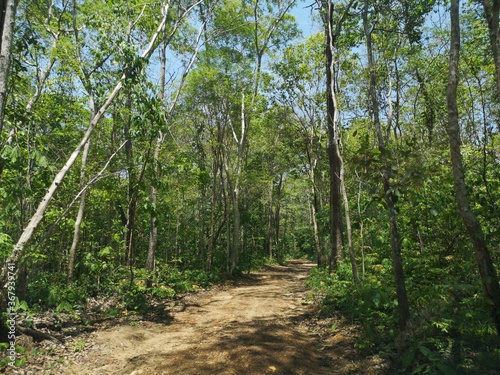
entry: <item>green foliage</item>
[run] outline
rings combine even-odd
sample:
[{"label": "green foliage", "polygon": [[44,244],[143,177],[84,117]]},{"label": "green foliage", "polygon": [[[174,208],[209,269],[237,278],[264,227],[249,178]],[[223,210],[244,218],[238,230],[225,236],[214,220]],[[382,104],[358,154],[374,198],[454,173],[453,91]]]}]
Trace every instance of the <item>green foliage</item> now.
[{"label": "green foliage", "polygon": [[84,339],[80,339],[74,344],[73,349],[74,352],[78,352],[83,351],[86,347],[86,343]]},{"label": "green foliage", "polygon": [[350,264],[344,262],[339,264],[338,271],[329,276],[327,269],[314,269],[308,280],[308,285],[319,291],[323,297],[321,303],[321,313],[328,316],[332,315],[338,312],[347,317],[350,321],[361,324],[365,335],[357,343],[357,347],[369,347],[383,343],[388,344],[397,334],[395,314],[397,305],[393,288],[376,281],[364,280],[357,286],[353,281]]},{"label": "green foliage", "polygon": [[172,288],[166,286],[160,285],[161,286],[156,286],[151,289],[151,295],[156,298],[161,299],[171,299],[176,296],[176,291]]},{"label": "green foliage", "polygon": [[412,346],[405,351],[402,356],[402,369],[405,370],[409,369],[411,363],[412,365],[413,363],[412,374],[426,374],[431,373],[447,375],[454,375],[459,373],[455,367],[450,363],[446,363],[442,355],[438,352],[430,349],[421,342],[417,347]]},{"label": "green foliage", "polygon": [[126,289],[123,296],[124,301],[126,309],[132,311],[148,311],[148,305],[145,293],[146,293],[147,289],[145,286],[134,286],[134,287]]},{"label": "green foliage", "polygon": [[[498,341],[488,315],[487,303],[482,296],[480,284],[470,285],[453,282],[453,276],[448,273],[448,268],[439,268],[439,263],[428,262],[425,267],[419,268],[418,275],[415,279],[410,275],[406,281],[413,315],[406,333],[407,346],[403,348],[401,356],[394,359],[404,373],[421,374],[431,373],[442,374],[477,373],[478,368],[493,369],[500,359],[499,351],[491,350]],[[331,275],[323,268],[316,268],[311,271],[307,283],[321,299],[321,313],[328,316],[344,316],[349,321],[360,325],[362,332],[355,345],[361,348],[376,348],[381,353],[394,356],[397,349],[395,343],[400,339],[397,327],[397,303],[390,268],[382,262],[373,259],[369,262],[370,270],[358,286],[353,282],[349,263],[345,262],[340,264],[337,271]],[[482,358],[481,363],[470,363],[474,357]]]},{"label": "green foliage", "polygon": [[27,296],[27,301],[30,306],[38,306],[44,308],[53,308],[60,312],[72,312],[77,308],[86,304],[86,297],[90,294],[87,285],[74,285],[68,289],[64,275],[44,273],[29,285]]},{"label": "green foliage", "polygon": [[[170,299],[257,268],[292,257],[318,259],[316,233],[325,265],[329,248],[329,174],[326,136],[324,34],[319,32],[295,43],[298,34],[291,14],[280,14],[284,3],[275,1],[245,2],[232,0],[201,7],[182,20],[176,19],[178,9],[172,6],[166,27],[167,59],[165,87],[158,86],[157,60],[150,66],[138,55],[161,18],[160,3],[137,0],[126,2],[77,0],[74,8],[55,1],[50,11],[40,1],[20,2],[3,132],[0,136],[0,260],[6,260],[51,182],[87,129],[93,104],[97,110],[124,73],[124,90],[117,96],[92,135],[84,179],[80,181],[81,157],[67,174],[26,251],[28,275],[19,276],[20,310],[28,316],[36,306],[73,314],[89,296],[120,296],[126,309],[136,312],[147,311],[152,299]],[[376,61],[377,95],[386,147],[383,154],[377,146],[368,90],[369,81],[360,24],[363,2],[355,1],[336,40],[335,69],[339,132],[356,257],[362,278],[358,286],[352,280],[351,265],[343,261],[331,276],[324,267],[313,270],[307,283],[315,289],[307,300],[322,299],[321,314],[341,314],[363,328],[357,345],[395,356],[400,349],[402,373],[480,373],[482,366],[493,369],[499,355],[477,267],[466,232],[458,218],[449,161],[446,100],[448,28],[427,14],[434,9],[440,18],[447,11],[441,1],[367,1]],[[500,161],[499,107],[487,28],[480,2],[464,2],[461,15],[462,33],[459,98],[465,178],[473,212],[478,216],[495,265],[500,258]],[[408,337],[398,337],[388,217],[396,214],[411,312]],[[73,239],[78,192],[92,180],[86,191],[85,215],[80,232],[72,288],[66,287],[67,254]],[[154,273],[144,271],[152,216],[156,219],[158,234]],[[380,177],[384,156],[389,160],[391,195],[396,203],[396,212],[388,212]],[[205,39],[187,77],[181,74],[195,48],[196,26],[205,20]],[[347,2],[335,2],[334,22],[339,21]],[[231,275],[229,253],[238,245],[238,261]],[[157,164],[153,165],[156,138],[160,137]],[[315,234],[312,223],[313,204],[318,228]],[[121,305],[107,312],[114,317],[120,313]],[[240,228],[235,229],[236,207],[239,212]],[[129,219],[135,219],[133,231],[126,229]],[[134,256],[128,260],[130,236]],[[156,188],[156,202],[151,200],[151,187]],[[40,88],[45,69],[49,78]],[[243,129],[247,140],[240,147]],[[240,201],[233,201],[237,186]],[[236,229],[241,239],[233,244]],[[105,164],[106,170],[94,180]]]},{"label": "green foliage", "polygon": [[13,248],[13,241],[11,237],[8,234],[4,233],[0,233],[0,259],[5,259],[10,253]]}]

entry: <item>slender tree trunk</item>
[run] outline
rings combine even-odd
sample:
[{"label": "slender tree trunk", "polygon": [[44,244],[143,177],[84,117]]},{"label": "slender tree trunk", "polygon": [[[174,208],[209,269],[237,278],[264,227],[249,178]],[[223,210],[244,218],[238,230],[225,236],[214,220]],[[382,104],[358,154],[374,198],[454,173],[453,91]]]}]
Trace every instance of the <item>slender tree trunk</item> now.
[{"label": "slender tree trunk", "polygon": [[[150,189],[150,202],[151,206],[150,221],[150,229],[147,255],[145,267],[147,272],[152,273],[155,268],[155,255],[157,247],[158,238],[157,217],[157,211],[156,207],[157,203],[157,185],[159,178],[159,171],[158,167],[160,150],[165,136],[160,132],[159,136],[157,137],[153,157],[153,180]],[[163,41],[160,58],[161,62],[160,82],[159,83],[160,87],[159,96],[162,101],[164,100],[165,92],[166,70],[166,51],[167,47],[165,29],[163,32]],[[147,287],[152,287],[152,278],[148,275],[147,282]]]},{"label": "slender tree trunk", "polygon": [[494,0],[492,1],[488,0],[481,0],[483,7],[488,26],[490,41],[490,43],[494,61],[496,76],[496,82],[498,95],[500,95],[500,29],[499,25],[500,15],[500,0]]},{"label": "slender tree trunk", "polygon": [[397,216],[395,208],[395,199],[390,182],[391,174],[391,170],[388,159],[388,153],[381,127],[378,102],[376,90],[376,83],[375,66],[373,54],[372,37],[373,28],[369,25],[368,18],[368,13],[369,1],[366,0],[363,13],[363,23],[366,42],[369,72],[370,74],[369,89],[371,101],[371,108],[373,116],[373,121],[378,143],[378,147],[381,153],[383,173],[382,174],[382,183],[386,202],[389,213],[389,222],[394,276],[395,280],[398,304],[399,326],[400,330],[404,332],[406,328],[409,317],[409,308],[405,284],[405,280],[401,255],[401,247],[399,234],[397,224]]},{"label": "slender tree trunk", "polygon": [[353,276],[354,281],[357,285],[360,282],[359,275],[355,254],[352,234],[352,230],[350,218],[349,204],[346,190],[345,186],[344,171],[344,164],[341,155],[339,155],[339,159],[341,162],[341,172],[340,176],[341,182],[341,189],[344,205],[346,225],[348,242],[349,251],[349,255]]},{"label": "slender tree trunk", "polygon": [[[73,238],[72,244],[69,251],[67,278],[67,285],[68,289],[72,285],[76,252],[78,245],[80,232],[85,210],[86,200],[85,177],[86,171],[85,173],[90,146],[90,140],[85,144],[83,152],[80,174],[80,189],[82,193],[80,197],[80,204],[75,222]],[[89,75],[85,69],[82,59],[80,48],[79,34],[77,24],[77,7],[76,0],[73,0],[72,17],[73,15],[73,31],[78,53],[77,53],[79,62],[82,68],[81,81],[87,92],[89,108],[91,113],[90,124],[95,116],[95,101],[91,82],[89,78]]]},{"label": "slender tree trunk", "polygon": [[0,33],[1,31],[0,46],[0,136],[1,136],[3,129],[6,102],[7,98],[7,85],[10,68],[12,44],[13,39],[16,13],[18,2],[18,0],[3,0],[0,7]]},{"label": "slender tree trunk", "polygon": [[[348,201],[344,183],[344,165],[341,153],[340,144],[340,134],[338,124],[339,113],[335,85],[335,68],[334,53],[335,41],[337,34],[334,35],[333,26],[333,6],[330,0],[326,9],[328,13],[326,25],[327,25],[326,34],[327,78],[327,102],[328,124],[328,150],[330,166],[330,214],[332,229],[332,236],[334,227],[337,226],[335,233],[337,237],[334,242],[336,249],[332,249],[332,258],[335,252],[338,260],[343,259],[342,242],[341,196],[343,197],[348,239],[349,253],[354,281],[359,284],[359,277],[355,258],[350,220]],[[330,271],[336,263],[330,262]],[[338,30],[341,25],[340,22],[336,29]]]},{"label": "slender tree trunk", "polygon": [[315,246],[317,257],[317,262],[318,266],[322,265],[324,261],[323,259],[323,255],[319,233],[319,229],[316,216],[318,211],[318,195],[316,185],[316,176],[315,172],[317,164],[318,159],[315,153],[313,155],[314,134],[314,126],[312,122],[308,133],[306,129],[306,150],[308,158],[309,168],[309,178],[311,185],[311,200],[310,205],[311,215],[313,227],[313,233],[315,241]]},{"label": "slender tree trunk", "polygon": [[278,188],[277,192],[277,196],[275,200],[275,207],[273,225],[274,223],[274,240],[275,252],[278,259],[280,259],[278,255],[279,255],[279,250],[280,226],[281,217],[280,211],[281,213],[281,203],[282,193],[284,181],[284,175],[280,173],[280,179],[277,188]]},{"label": "slender tree trunk", "polygon": [[329,267],[331,272],[343,257],[342,243],[343,245],[342,213],[341,178],[340,139],[338,127],[338,107],[336,101],[335,76],[335,44],[350,8],[354,2],[353,0],[349,2],[335,25],[333,15],[334,9],[334,5],[331,0],[316,0],[319,5],[325,33],[326,74],[328,146],[327,151],[329,160],[330,180],[330,229],[331,253]]},{"label": "slender tree trunk", "polygon": [[[226,271],[229,275],[231,271],[230,254],[231,256],[231,237],[230,214],[230,201],[229,197],[231,189],[231,185],[229,180],[230,178],[228,171],[227,162],[225,159],[222,161],[226,173],[227,181],[224,181],[224,175],[221,170],[221,178],[222,192],[224,204],[224,214],[226,226]],[[225,155],[222,155],[222,158],[225,158]]]},{"label": "slender tree trunk", "polygon": [[[311,216],[313,225],[313,232],[315,241],[315,245],[317,257],[317,263],[319,267],[323,264],[323,260],[321,244],[319,236],[319,231],[316,216],[316,210],[314,201],[310,201]],[[311,194],[314,194],[314,191],[311,192]],[[313,187],[311,190],[315,189]]]},{"label": "slender tree trunk", "polygon": [[325,32],[326,72],[327,98],[327,124],[328,144],[327,151],[329,163],[330,181],[330,230],[331,252],[329,266],[331,272],[343,257],[342,246],[343,238],[342,227],[340,177],[339,143],[337,124],[337,110],[335,100],[335,89],[334,85],[335,75],[334,46],[335,42],[333,32],[333,4],[328,0],[323,6],[322,12]]},{"label": "slender tree trunk", "polygon": [[127,92],[126,114],[124,124],[124,134],[126,142],[125,147],[125,153],[127,166],[128,186],[128,193],[127,218],[125,238],[125,257],[127,265],[131,265],[133,262],[135,250],[134,236],[133,236],[135,228],[136,201],[133,198],[135,194],[135,189],[138,189],[137,182],[137,177],[133,159],[133,146],[131,132],[132,108],[131,93]]},{"label": "slender tree trunk", "polygon": [[[152,273],[155,269],[155,256],[158,239],[157,216],[157,190],[156,185],[159,178],[158,161],[159,163],[159,154],[162,143],[163,136],[161,133],[156,141],[153,159],[153,167],[154,181],[152,181],[150,189],[150,202],[151,206],[150,221],[150,228],[148,249],[145,267],[147,272]],[[147,287],[152,287],[152,278],[148,274],[147,281]]]},{"label": "slender tree trunk", "polygon": [[461,218],[471,238],[486,297],[491,301],[492,317],[498,335],[500,335],[500,287],[497,274],[487,247],[481,225],[475,214],[471,211],[465,182],[464,167],[462,162],[460,128],[457,101],[457,90],[459,78],[459,69],[458,69],[460,46],[459,0],[452,0],[450,9],[451,21],[451,28],[447,98],[448,114],[448,134],[450,146],[451,160],[454,179],[454,187],[458,210]]},{"label": "slender tree trunk", "polygon": [[[230,258],[230,268],[229,272],[232,273],[235,271],[238,261],[239,246],[240,238],[240,211],[239,207],[240,193],[240,187],[243,163],[243,161],[245,154],[247,139],[249,119],[247,119],[245,111],[245,95],[243,91],[242,93],[241,114],[240,112],[241,120],[241,133],[239,137],[236,134],[234,126],[231,124],[232,131],[238,147],[237,156],[237,162],[234,180],[234,184],[231,184],[232,189],[230,194],[233,211],[233,235]],[[228,182],[231,182],[230,178],[228,161],[226,159],[226,171]]]},{"label": "slender tree trunk", "polygon": [[273,232],[272,234],[273,228],[272,222],[273,220],[273,194],[274,186],[273,181],[270,182],[269,191],[269,211],[267,215],[268,222],[267,227],[267,251],[269,259],[272,260],[273,258]]},{"label": "slender tree trunk", "polygon": [[206,197],[207,191],[205,186],[203,186],[200,198],[198,200],[198,217],[199,235],[198,252],[197,256],[201,261],[203,267],[205,263],[206,252],[205,245],[206,247],[205,238],[205,230],[204,205]]},{"label": "slender tree trunk", "polygon": [[363,218],[361,210],[361,203],[362,183],[360,179],[359,178],[359,174],[358,176],[357,171],[355,171],[356,175],[357,176],[359,180],[359,184],[357,198],[358,214],[360,227],[359,234],[361,246],[360,247],[362,260],[361,258],[362,272],[362,277],[364,280],[365,274],[365,258],[364,251],[365,247],[364,240],[364,225]]},{"label": "slender tree trunk", "polygon": [[[69,251],[69,255],[67,275],[67,286],[68,288],[72,285],[74,268],[77,246],[78,248],[80,230],[84,215],[86,202],[86,190],[84,190],[80,198],[80,203],[74,227],[74,231],[72,244]],[[90,141],[85,144],[82,156],[82,162],[80,174],[80,189],[83,189],[85,186],[85,172],[90,146]]]},{"label": "slender tree trunk", "polygon": [[[165,134],[161,132],[156,140],[153,158],[153,168],[154,180],[150,188],[150,201],[151,205],[150,224],[150,231],[146,264],[146,270],[150,272],[154,271],[155,265],[155,255],[158,241],[157,218],[156,203],[157,205],[157,189],[156,185],[160,179],[158,166],[160,149],[165,139]],[[167,113],[167,120],[175,107],[182,88],[186,78],[193,64],[198,53],[202,32],[204,32],[207,19],[205,19],[200,29],[196,42],[196,48],[185,70],[175,96]],[[166,52],[168,45],[167,40],[168,38],[164,28],[163,33],[163,41],[160,60],[161,60],[160,88],[159,97],[163,101],[165,97],[166,65]],[[150,287],[152,282],[149,277],[146,284]],[[166,247],[166,253],[165,260],[168,261],[168,250]]]},{"label": "slender tree trunk", "polygon": [[230,261],[230,273],[232,274],[235,270],[237,266],[238,262],[239,251],[240,233],[240,221],[239,198],[239,191],[235,188],[232,193],[233,217],[234,222],[233,223],[233,237],[231,250]]},{"label": "slender tree trunk", "polygon": [[217,149],[214,151],[213,172],[213,178],[211,190],[210,214],[209,229],[209,238],[207,258],[207,270],[211,272],[213,265],[215,242],[214,232],[215,228],[215,210],[217,194],[217,177],[219,169],[218,160],[219,157]]}]

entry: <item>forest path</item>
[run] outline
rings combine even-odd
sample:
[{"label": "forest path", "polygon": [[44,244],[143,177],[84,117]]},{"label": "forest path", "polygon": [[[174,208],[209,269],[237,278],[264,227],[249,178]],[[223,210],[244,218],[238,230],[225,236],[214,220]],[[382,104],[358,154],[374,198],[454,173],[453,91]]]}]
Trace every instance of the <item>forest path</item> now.
[{"label": "forest path", "polygon": [[223,290],[208,291],[187,296],[177,308],[170,312],[171,321],[167,324],[159,322],[142,321],[134,325],[116,326],[107,330],[95,332],[94,353],[90,353],[85,362],[68,367],[65,374],[128,374],[132,375],[166,374],[199,375],[210,374],[295,374],[331,374],[340,373],[331,367],[321,351],[319,342],[307,328],[298,323],[314,306],[303,303],[307,291],[303,285],[309,271],[314,265],[305,261],[289,261],[286,266],[267,266],[261,271],[253,274],[239,285]]}]

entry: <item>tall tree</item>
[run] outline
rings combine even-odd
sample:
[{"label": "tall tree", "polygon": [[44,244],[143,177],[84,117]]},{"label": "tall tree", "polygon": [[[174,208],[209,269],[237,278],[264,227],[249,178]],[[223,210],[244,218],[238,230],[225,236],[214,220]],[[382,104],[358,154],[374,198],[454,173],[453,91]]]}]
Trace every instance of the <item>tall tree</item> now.
[{"label": "tall tree", "polygon": [[467,186],[465,181],[464,166],[462,160],[459,115],[457,100],[457,91],[459,80],[460,31],[459,8],[459,0],[452,0],[450,8],[451,30],[450,39],[448,85],[447,93],[448,125],[447,129],[449,141],[454,182],[455,195],[459,214],[468,232],[472,242],[479,271],[486,296],[491,302],[491,312],[498,336],[500,334],[500,287],[497,274],[490,255],[484,236],[481,224],[471,209],[467,192]]},{"label": "tall tree", "polygon": [[340,149],[339,113],[336,89],[336,72],[337,70],[335,54],[336,42],[340,35],[344,23],[349,14],[349,10],[355,1],[350,1],[342,7],[336,21],[334,15],[335,7],[333,2],[329,0],[323,0],[318,4],[321,14],[325,35],[326,75],[327,128],[328,140],[327,153],[328,153],[330,173],[330,230],[331,252],[329,266],[331,272],[343,257],[342,200],[341,178],[342,160]]},{"label": "tall tree", "polygon": [[483,7],[485,15],[486,20],[488,25],[490,44],[493,56],[495,68],[496,76],[496,82],[498,95],[500,95],[500,0],[481,0]]},{"label": "tall tree", "polygon": [[1,2],[0,9],[0,79],[0,135],[2,134],[4,121],[6,100],[7,100],[7,85],[10,68],[12,46],[17,7],[19,0],[5,0]]},{"label": "tall tree", "polygon": [[363,9],[363,26],[365,37],[369,74],[369,89],[370,107],[378,148],[380,152],[382,164],[382,183],[384,195],[389,217],[389,222],[392,254],[393,270],[395,280],[398,304],[399,327],[401,331],[405,331],[409,317],[409,307],[405,283],[401,253],[401,242],[397,222],[397,212],[395,206],[396,196],[391,183],[392,173],[389,157],[389,152],[381,125],[380,114],[377,91],[376,67],[374,57],[372,34],[374,30],[374,25],[370,24],[369,16],[370,2],[366,0]]},{"label": "tall tree", "polygon": [[319,181],[320,177],[318,172],[321,156],[325,151],[323,145],[325,122],[324,114],[326,105],[324,98],[325,86],[324,34],[317,33],[311,36],[304,42],[290,46],[283,53],[282,58],[273,65],[273,70],[277,78],[275,83],[271,88],[273,97],[285,107],[293,111],[294,119],[293,123],[298,125],[293,134],[300,133],[301,145],[305,146],[304,168],[308,171],[310,183],[310,195],[311,201],[310,205],[313,234],[318,265],[326,265],[326,260],[323,247],[324,242],[320,235],[321,227],[317,217],[322,207],[320,196]]},{"label": "tall tree", "polygon": [[[234,163],[230,163],[229,147],[221,154],[225,156],[223,164],[226,175],[226,181],[230,187],[230,193],[228,197],[231,203],[233,228],[231,245],[229,271],[233,273],[237,266],[241,237],[241,214],[240,210],[244,162],[248,145],[248,137],[260,92],[264,56],[271,50],[279,48],[287,39],[296,35],[295,24],[289,16],[288,11],[294,4],[296,0],[268,0],[264,2],[257,0],[248,3],[233,3],[219,11],[213,26],[225,29],[224,40],[218,40],[231,53],[231,57],[238,56],[238,61],[243,55],[242,66],[239,73],[252,69],[243,81],[241,76],[236,78],[241,82],[237,85],[241,91],[238,93],[239,99],[239,111],[238,116],[227,116],[229,130],[235,145],[235,158]],[[234,27],[234,19],[239,19],[238,27]]]}]

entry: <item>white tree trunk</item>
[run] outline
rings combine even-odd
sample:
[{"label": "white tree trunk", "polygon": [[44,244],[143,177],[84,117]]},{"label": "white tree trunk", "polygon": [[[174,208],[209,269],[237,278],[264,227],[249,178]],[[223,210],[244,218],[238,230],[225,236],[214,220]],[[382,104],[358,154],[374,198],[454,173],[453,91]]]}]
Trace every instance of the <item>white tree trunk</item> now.
[{"label": "white tree trunk", "polygon": [[0,59],[0,135],[1,135],[3,128],[4,115],[7,95],[7,85],[10,68],[11,54],[12,44],[18,0],[6,0],[5,3],[5,13],[2,25],[0,25],[1,29]]}]

